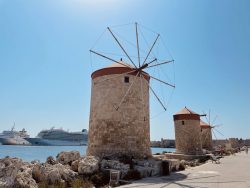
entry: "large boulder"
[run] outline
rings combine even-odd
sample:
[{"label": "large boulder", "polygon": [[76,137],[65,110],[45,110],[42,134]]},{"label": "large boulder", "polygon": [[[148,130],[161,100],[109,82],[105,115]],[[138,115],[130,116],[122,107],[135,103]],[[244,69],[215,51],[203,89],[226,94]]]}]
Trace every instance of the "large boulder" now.
[{"label": "large boulder", "polygon": [[22,172],[19,171],[17,174],[16,178],[15,179],[14,184],[15,186],[13,187],[20,188],[26,187],[33,188],[38,188],[38,186],[35,180],[33,179],[31,174],[27,172],[26,171]]},{"label": "large boulder", "polygon": [[32,176],[35,180],[35,181],[39,183],[40,182],[44,182],[46,178],[45,173],[45,165],[42,165],[38,163],[34,164],[32,171]]},{"label": "large boulder", "polygon": [[32,172],[32,175],[36,182],[45,182],[48,184],[54,184],[65,181],[68,182],[74,181],[72,180],[79,174],[70,169],[70,166],[66,165],[63,165],[59,163],[54,165],[46,164],[38,164],[34,165]]},{"label": "large boulder", "polygon": [[14,186],[14,182],[16,177],[19,170],[23,164],[22,160],[18,158],[13,158],[5,157],[7,158],[0,159],[0,187],[12,187]]},{"label": "large boulder", "polygon": [[63,151],[65,152],[61,152],[57,155],[56,160],[60,163],[64,165],[69,164],[70,166],[72,162],[80,158],[80,152],[78,151]]},{"label": "large boulder", "polygon": [[60,171],[59,173],[58,169],[51,167],[47,167],[46,169],[45,167],[45,171],[44,173],[45,179],[47,183],[47,184],[51,185],[52,184],[59,184],[57,183],[61,182],[62,179],[61,178]]},{"label": "large boulder", "polygon": [[83,158],[79,161],[78,166],[78,173],[81,174],[86,175],[90,175],[98,171],[99,169],[99,158],[94,156],[87,156]]},{"label": "large boulder", "polygon": [[79,159],[72,162],[70,166],[72,168],[70,169],[76,172],[78,172],[79,161],[80,162],[83,158],[84,160],[84,157],[80,157]]},{"label": "large boulder", "polygon": [[76,171],[74,172],[78,172],[79,161],[81,160],[75,160],[77,161],[73,161],[71,165],[71,170]]},{"label": "large boulder", "polygon": [[75,179],[78,175],[78,173],[73,171],[73,170],[70,169],[70,166],[66,165],[66,166],[61,164],[57,164],[52,167],[56,168],[58,170],[62,180],[65,180],[66,182],[70,182],[74,180],[74,177]]}]

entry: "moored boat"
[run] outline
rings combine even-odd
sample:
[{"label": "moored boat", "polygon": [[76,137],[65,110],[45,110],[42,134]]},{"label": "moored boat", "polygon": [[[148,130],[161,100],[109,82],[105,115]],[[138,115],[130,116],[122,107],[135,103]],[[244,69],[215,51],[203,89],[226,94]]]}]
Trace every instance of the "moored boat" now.
[{"label": "moored boat", "polygon": [[1,133],[0,134],[0,143],[4,145],[30,145],[30,143],[26,140],[25,139],[25,138],[29,138],[29,135],[28,135],[26,130],[24,128],[20,131],[15,131],[14,129],[14,125],[11,130],[4,131]]},{"label": "moored boat", "polygon": [[43,130],[34,138],[26,138],[26,139],[31,145],[48,146],[72,146],[83,145],[87,145],[88,137],[88,133],[86,129],[81,130],[83,131],[75,132],[71,132],[61,129],[52,128],[48,130]]}]

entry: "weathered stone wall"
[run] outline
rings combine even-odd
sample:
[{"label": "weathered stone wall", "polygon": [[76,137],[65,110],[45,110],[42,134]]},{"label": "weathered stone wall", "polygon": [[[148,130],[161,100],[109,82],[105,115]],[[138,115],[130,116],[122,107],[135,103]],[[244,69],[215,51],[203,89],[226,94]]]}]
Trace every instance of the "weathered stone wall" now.
[{"label": "weathered stone wall", "polygon": [[204,149],[211,150],[212,148],[212,139],[211,128],[202,128],[201,126],[201,138],[202,148]]},{"label": "weathered stone wall", "polygon": [[[195,155],[201,154],[202,152],[200,134],[200,121],[198,120],[176,120],[174,121],[175,127],[175,139],[176,149],[176,153]],[[182,123],[183,121],[184,123],[184,124]]]},{"label": "weathered stone wall", "polygon": [[[150,141],[149,110],[149,88],[146,80],[129,74],[129,83],[124,83],[124,74],[114,79],[105,80],[109,78],[116,76],[114,75],[106,75],[94,78],[92,81],[92,88],[91,103],[90,116],[87,154],[102,157],[116,155],[127,155],[137,157],[151,156]],[[124,99],[118,111],[115,109],[119,104],[132,83],[136,79],[130,91]]]}]

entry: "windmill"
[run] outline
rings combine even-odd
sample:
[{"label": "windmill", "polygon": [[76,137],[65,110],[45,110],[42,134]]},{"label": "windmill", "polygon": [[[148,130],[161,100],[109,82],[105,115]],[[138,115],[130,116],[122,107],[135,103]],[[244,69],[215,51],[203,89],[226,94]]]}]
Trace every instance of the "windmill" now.
[{"label": "windmill", "polygon": [[[107,27],[107,32],[112,39],[116,47],[111,48],[112,50],[118,48],[124,54],[108,53],[92,48],[89,52],[103,60],[114,63],[113,64],[97,70],[92,73],[92,87],[91,104],[90,117],[89,140],[88,154],[101,156],[114,155],[118,155],[123,154],[138,157],[147,156],[151,156],[150,145],[150,136],[149,125],[150,121],[149,104],[149,90],[165,112],[167,109],[166,103],[161,98],[150,82],[154,81],[171,88],[175,88],[174,82],[167,81],[148,73],[152,70],[157,73],[156,69],[168,64],[173,64],[174,59],[167,59],[163,60],[155,55],[159,53],[154,52],[161,35],[157,33],[148,50],[143,50],[141,46],[146,46],[140,43],[140,37],[146,39],[141,30],[142,26],[137,23],[133,24],[135,44],[132,46],[136,49],[125,47],[124,43],[132,44],[126,40],[120,40],[121,36],[115,32],[112,27]],[[132,50],[132,54],[128,53]]]},{"label": "windmill", "polygon": [[[221,134],[219,135],[224,136],[217,128],[221,126],[223,124],[217,124],[216,122],[218,119],[218,115],[217,115],[213,118],[211,118],[211,110],[209,110],[207,115],[205,116],[206,122],[202,121],[201,122],[201,134],[202,146],[203,148],[211,150],[212,148],[212,137],[213,135],[215,139],[218,140],[216,134]],[[204,111],[203,113],[205,114]]]},{"label": "windmill", "polygon": [[193,111],[186,107],[180,111],[178,112],[173,115],[175,131],[175,139],[176,153],[180,154],[189,155],[201,155],[202,153],[201,141],[200,132],[200,117],[203,116]]}]

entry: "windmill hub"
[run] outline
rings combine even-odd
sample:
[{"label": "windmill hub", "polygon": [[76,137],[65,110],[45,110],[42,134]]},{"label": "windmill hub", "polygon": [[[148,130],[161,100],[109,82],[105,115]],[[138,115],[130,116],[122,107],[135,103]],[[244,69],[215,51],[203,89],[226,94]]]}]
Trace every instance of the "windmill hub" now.
[{"label": "windmill hub", "polygon": [[140,71],[148,67],[148,63],[147,63],[143,65],[139,68],[137,69]]}]

